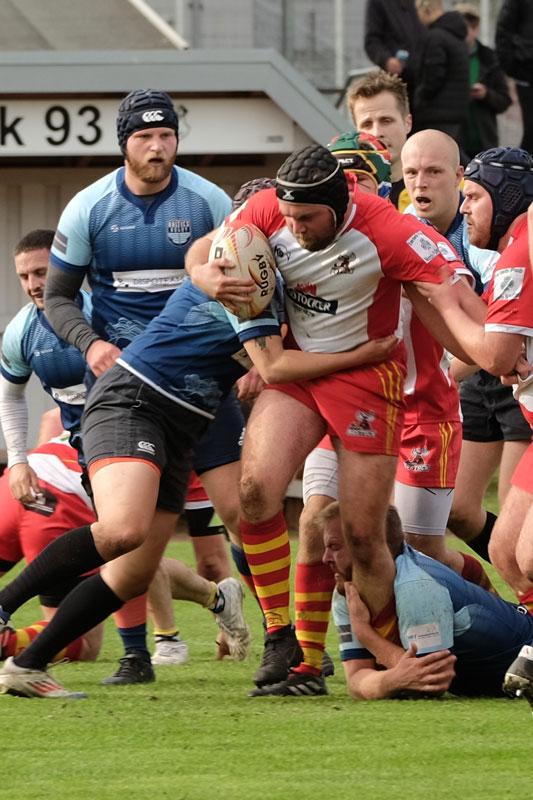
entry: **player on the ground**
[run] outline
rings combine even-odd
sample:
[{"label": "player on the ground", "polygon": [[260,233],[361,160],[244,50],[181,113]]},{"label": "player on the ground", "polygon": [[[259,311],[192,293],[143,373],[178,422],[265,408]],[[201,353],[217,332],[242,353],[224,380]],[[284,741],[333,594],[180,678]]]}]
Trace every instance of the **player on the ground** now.
[{"label": "player on the ground", "polygon": [[395,580],[389,603],[378,616],[371,616],[359,593],[356,580],[352,583],[351,561],[342,533],[338,503],[333,503],[322,512],[320,522],[323,529],[325,548],[324,559],[335,574],[337,586],[333,604],[333,614],[339,637],[339,647],[349,692],[354,698],[377,699],[392,697],[438,696],[446,691],[465,696],[501,695],[501,684],[508,665],[524,644],[533,642],[533,619],[524,608],[510,603],[463,579],[447,566],[405,545],[399,517],[394,508],[389,509],[387,520],[388,545],[395,559]]},{"label": "player on the ground", "polygon": [[[247,426],[243,450],[241,490],[242,519],[241,536],[268,626],[263,661],[253,680],[260,686],[283,680],[299,649],[289,619],[289,542],[286,524],[281,510],[286,488],[297,468],[327,431],[334,436],[339,458],[339,484],[343,521],[356,569],[374,611],[384,604],[384,583],[374,579],[392,575],[393,564],[384,544],[384,514],[393,483],[403,412],[404,349],[401,343],[380,366],[358,368],[330,378],[267,386],[256,402]],[[409,285],[418,272],[422,281],[437,281],[436,272],[447,262],[438,249],[441,236],[412,217],[399,215],[389,202],[358,192],[353,203],[346,180],[336,159],[323,146],[311,145],[288,158],[277,173],[277,189],[257,193],[231,217],[236,222],[254,223],[268,236],[285,284],[288,321],[297,346],[308,351],[342,350],[397,331],[402,280],[410,294],[451,350],[457,349],[454,339],[427,302]],[[221,284],[219,265],[205,262],[211,236],[195,244],[189,254],[189,268],[200,285]],[[308,572],[308,603],[313,604],[313,575]],[[295,680],[306,681],[318,668],[296,675]],[[466,284],[461,286],[470,299],[477,299]],[[283,442],[283,460],[277,453]]]},{"label": "player on the ground", "polygon": [[[79,349],[88,362],[88,384],[111,367],[123,348],[136,337],[162,308],[184,276],[184,257],[191,243],[220,223],[231,207],[229,196],[213,183],[175,164],[179,133],[179,121],[169,95],[161,91],[139,89],[129,93],[120,104],[117,117],[117,137],[124,160],[124,165],[85,188],[70,201],[62,213],[52,251],[46,290],[47,315],[58,334]],[[198,449],[194,467],[228,529],[237,530],[238,505],[235,487],[239,478],[240,439],[243,423],[241,412],[235,399],[229,396]],[[119,628],[126,651],[117,672],[105,680],[105,684],[122,684],[154,680],[146,638],[146,603],[141,599],[125,607],[131,610],[132,620],[125,619]],[[89,323],[79,312],[74,299],[85,277],[92,288],[93,312]],[[226,578],[230,570],[223,537],[211,542],[222,568],[216,580]],[[174,504],[169,500],[169,510],[175,511],[179,501]],[[164,524],[158,516],[154,524]]]},{"label": "player on the ground", "polygon": [[[95,514],[90,500],[80,482],[81,468],[78,463],[76,450],[68,444],[68,435],[64,434],[41,445],[27,454],[26,464],[32,475],[32,494],[30,500],[20,501],[14,498],[10,489],[11,481],[9,468],[0,479],[0,575],[4,575],[23,559],[29,563],[52,541],[74,527],[90,524],[95,521]],[[7,627],[0,634],[0,659],[18,655],[46,626],[61,601],[82,578],[76,578],[50,587],[40,595],[43,620],[17,630]],[[103,628],[100,624],[90,632],[68,644],[66,648],[54,655],[53,661],[62,659],[92,661],[97,658],[102,642]]]},{"label": "player on the ground", "polygon": [[[530,264],[527,219],[524,213],[533,199],[533,159],[530,154],[517,148],[494,148],[477,155],[466,168],[463,210],[467,220],[470,241],[477,246],[494,248],[501,252],[486,293],[487,311],[484,325],[472,320],[453,291],[431,292],[431,302],[438,307],[474,361],[482,368],[495,375],[514,375],[514,393],[528,422],[532,424],[533,402],[532,398],[533,376],[530,365],[533,361],[533,277]],[[493,530],[489,547],[492,563],[511,586],[524,606],[533,609],[532,503],[531,464],[533,445],[530,444],[515,470],[508,495]],[[511,689],[516,673],[533,688],[533,662],[528,649],[518,666],[512,667]]]}]

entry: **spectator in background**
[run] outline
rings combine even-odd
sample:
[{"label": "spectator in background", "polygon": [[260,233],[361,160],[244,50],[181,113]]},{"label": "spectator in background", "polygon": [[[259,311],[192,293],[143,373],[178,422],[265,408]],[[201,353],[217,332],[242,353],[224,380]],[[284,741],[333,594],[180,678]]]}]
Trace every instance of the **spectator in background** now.
[{"label": "spectator in background", "polygon": [[415,122],[414,127],[415,131],[431,128],[445,132],[458,141],[461,127],[467,117],[470,98],[469,71],[469,56],[466,42],[467,26],[462,16],[455,11],[445,13],[442,0],[416,0],[416,7],[421,21],[428,29],[420,64],[419,77],[414,95],[413,114]]},{"label": "spectator in background", "polygon": [[400,76],[407,84],[409,96],[411,101],[415,89],[420,55],[421,44],[426,34],[425,28],[420,21],[416,10],[414,0],[366,0],[364,48],[369,60],[390,74]]},{"label": "spectator in background", "polygon": [[482,151],[498,145],[497,115],[505,111],[512,103],[505,76],[498,62],[496,54],[493,49],[481,43],[478,39],[480,24],[480,11],[475,3],[459,3],[453,8],[463,16],[468,28],[466,40],[470,53],[470,100],[467,120],[462,127],[460,141],[463,152],[470,158]]},{"label": "spectator in background", "polygon": [[497,20],[495,40],[497,54],[501,65],[506,74],[515,80],[517,94],[522,113],[523,127],[523,135],[521,143],[521,147],[533,153],[533,0],[504,0]]}]

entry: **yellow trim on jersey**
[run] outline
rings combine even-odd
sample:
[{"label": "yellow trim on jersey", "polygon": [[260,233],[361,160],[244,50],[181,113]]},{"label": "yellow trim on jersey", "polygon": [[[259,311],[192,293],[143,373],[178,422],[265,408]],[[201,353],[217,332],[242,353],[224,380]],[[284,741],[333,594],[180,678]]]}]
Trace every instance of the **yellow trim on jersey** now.
[{"label": "yellow trim on jersey", "polygon": [[439,423],[439,432],[441,443],[441,453],[439,457],[439,465],[440,487],[445,489],[448,485],[448,460],[450,444],[452,440],[454,429],[452,423],[448,422]]}]

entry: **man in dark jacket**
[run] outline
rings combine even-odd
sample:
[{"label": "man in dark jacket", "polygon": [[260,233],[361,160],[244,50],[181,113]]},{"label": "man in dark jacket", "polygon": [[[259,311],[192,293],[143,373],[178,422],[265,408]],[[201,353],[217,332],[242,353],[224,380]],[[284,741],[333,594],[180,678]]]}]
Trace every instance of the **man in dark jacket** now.
[{"label": "man in dark jacket", "polygon": [[471,98],[468,110],[468,119],[462,128],[460,141],[463,152],[471,159],[479,152],[499,145],[498,134],[497,115],[505,111],[512,103],[505,76],[498,62],[496,53],[478,40],[480,24],[480,11],[474,3],[457,3],[454,8],[464,17],[468,30],[466,41],[470,52],[470,94]]},{"label": "man in dark jacket", "polygon": [[495,42],[497,54],[501,65],[507,75],[514,78],[523,121],[523,135],[521,147],[533,153],[533,0],[504,0],[497,22]]},{"label": "man in dark jacket", "polygon": [[469,71],[469,54],[466,42],[467,26],[461,15],[455,11],[444,13],[443,0],[416,0],[416,7],[421,21],[428,29],[421,60],[419,78],[415,92],[413,113],[415,130],[431,128],[443,131],[458,141],[461,126],[466,119],[470,100]]},{"label": "man in dark jacket", "polygon": [[365,27],[364,48],[369,59],[375,64],[389,73],[400,76],[407,85],[410,103],[415,89],[422,43],[427,32],[419,19],[414,0],[367,0],[365,15]]}]

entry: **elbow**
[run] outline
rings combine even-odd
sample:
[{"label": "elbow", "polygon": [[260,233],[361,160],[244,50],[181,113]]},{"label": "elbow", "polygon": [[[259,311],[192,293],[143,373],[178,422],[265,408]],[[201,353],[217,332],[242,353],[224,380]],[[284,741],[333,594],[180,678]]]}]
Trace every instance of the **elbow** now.
[{"label": "elbow", "polygon": [[502,375],[510,374],[514,369],[518,356],[515,358],[511,358],[507,355],[501,354],[503,355],[492,355],[488,357],[482,367],[491,374],[498,377]]}]

